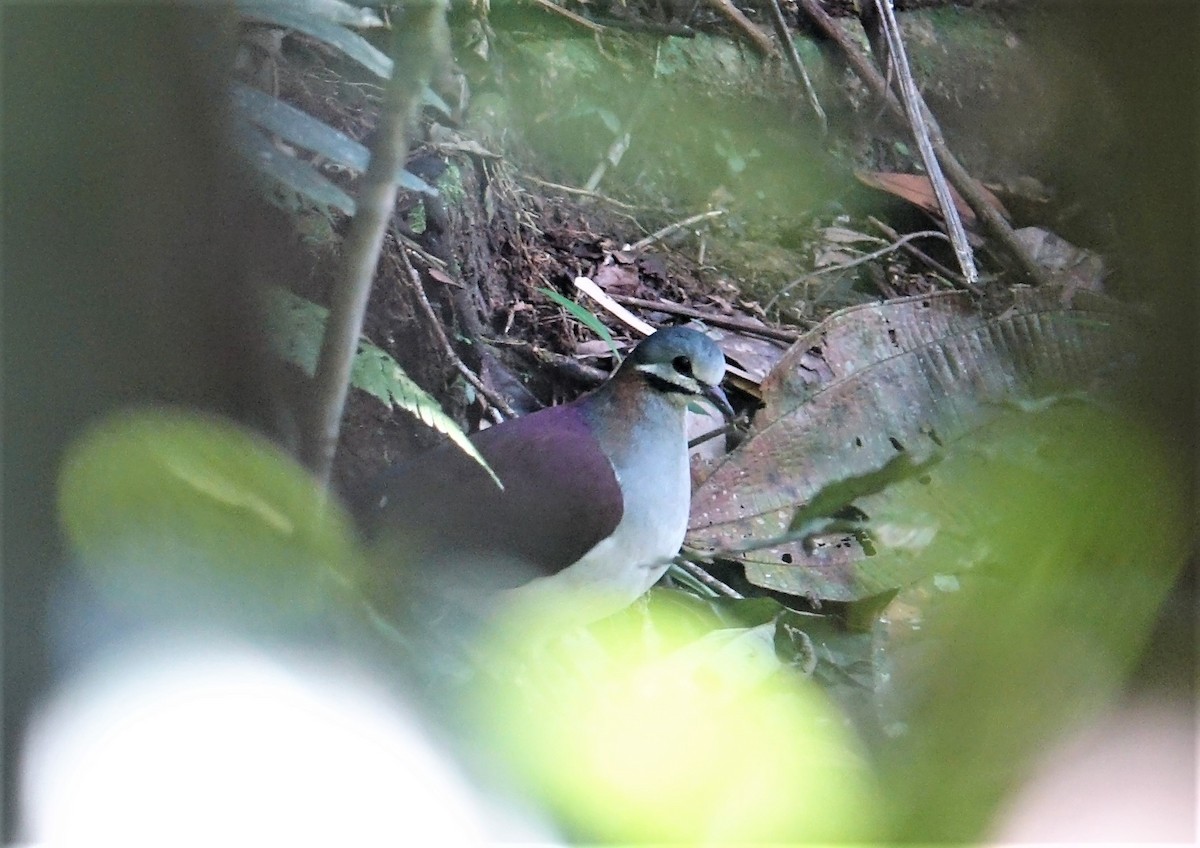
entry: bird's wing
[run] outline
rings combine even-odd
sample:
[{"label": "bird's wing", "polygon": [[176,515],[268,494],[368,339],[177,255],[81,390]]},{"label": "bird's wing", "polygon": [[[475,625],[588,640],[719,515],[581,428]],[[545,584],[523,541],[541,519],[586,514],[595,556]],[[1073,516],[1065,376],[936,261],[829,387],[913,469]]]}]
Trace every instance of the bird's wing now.
[{"label": "bird's wing", "polygon": [[453,447],[440,447],[387,472],[375,499],[374,515],[368,520],[377,536],[412,539],[425,552],[437,554],[440,561],[457,552],[514,557],[549,575],[573,563],[615,530],[624,512],[623,497],[614,472],[577,405],[571,404],[543,410],[484,430],[471,438],[505,486],[502,492],[478,464]]}]

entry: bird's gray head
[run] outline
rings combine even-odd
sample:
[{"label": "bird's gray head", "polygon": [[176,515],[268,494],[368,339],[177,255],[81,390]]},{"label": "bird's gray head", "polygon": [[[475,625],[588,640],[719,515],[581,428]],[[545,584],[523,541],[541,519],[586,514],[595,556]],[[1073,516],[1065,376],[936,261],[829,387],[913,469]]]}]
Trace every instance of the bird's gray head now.
[{"label": "bird's gray head", "polygon": [[623,369],[630,369],[642,375],[652,387],[685,400],[705,396],[727,415],[732,416],[733,412],[720,386],[725,374],[726,367],[723,353],[713,341],[701,333],[682,327],[670,327],[659,330],[638,344],[623,365]]}]

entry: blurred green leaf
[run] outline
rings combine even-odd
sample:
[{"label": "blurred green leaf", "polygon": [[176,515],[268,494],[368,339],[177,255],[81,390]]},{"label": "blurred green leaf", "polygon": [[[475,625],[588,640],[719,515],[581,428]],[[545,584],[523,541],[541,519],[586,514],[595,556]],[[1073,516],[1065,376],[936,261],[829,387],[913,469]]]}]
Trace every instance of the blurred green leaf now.
[{"label": "blurred green leaf", "polygon": [[379,77],[386,79],[391,76],[393,64],[392,60],[361,36],[297,4],[281,2],[249,2],[242,0],[237,7],[243,17],[296,30],[339,50]]},{"label": "blurred green leaf", "polygon": [[373,9],[357,6],[338,0],[239,0],[238,8],[244,11],[258,7],[274,7],[285,5],[291,12],[355,28],[376,28],[384,26],[384,22]]},{"label": "blurred green leaf", "polygon": [[257,128],[244,119],[234,119],[231,131],[234,146],[238,153],[255,167],[259,172],[309,199],[319,206],[331,207],[349,216],[353,216],[357,207],[353,198],[318,173],[311,165],[285,153],[277,147]]},{"label": "blurred green leaf", "polygon": [[838,713],[814,684],[779,667],[769,633],[757,628],[698,632],[696,620],[679,606],[652,603],[620,613],[596,627],[547,644],[527,637],[538,629],[526,610],[499,622],[501,629],[487,637],[490,673],[475,698],[480,750],[498,754],[517,782],[549,804],[575,837],[584,842],[711,844],[795,843],[869,840],[877,833],[879,807],[870,773]]},{"label": "blurred green leaf", "polygon": [[[1063,402],[1034,413],[1004,417],[957,462],[949,456],[930,485],[939,490],[923,503],[940,505],[932,517],[944,531],[922,554],[930,574],[948,574],[958,569],[964,551],[973,551],[979,565],[956,592],[930,592],[919,648],[891,674],[899,717],[907,732],[881,751],[885,782],[899,815],[893,838],[905,841],[977,841],[997,808],[1051,742],[1112,700],[1146,641],[1156,612],[1187,553],[1191,523],[1185,469],[1171,456],[1171,447],[1154,428],[1089,404]],[[947,782],[947,763],[954,763],[952,784]],[[927,510],[917,501],[914,513]]]},{"label": "blurred green leaf", "polygon": [[[301,110],[277,98],[251,87],[235,83],[231,91],[234,107],[259,126],[289,142],[360,172],[365,171],[369,163],[370,151],[363,145]],[[401,169],[399,176],[400,186],[429,195],[437,195],[437,190],[420,178],[405,169]],[[248,157],[253,164],[266,166],[267,173],[292,187],[297,187],[276,173],[275,156],[268,158],[262,157],[261,143],[257,143]],[[310,166],[297,160],[296,165],[312,170],[311,180],[326,180]],[[319,197],[312,198],[318,202],[328,202]],[[286,156],[283,152],[276,149],[277,155]]]},{"label": "blurred green leaf", "polygon": [[455,111],[431,88],[426,85],[421,94],[421,102],[425,105],[435,109],[445,117],[453,117]]},{"label": "blurred green leaf", "polygon": [[178,409],[142,409],[111,416],[72,445],[59,475],[59,516],[66,535],[89,575],[110,600],[148,610],[179,603],[231,610],[250,620],[260,618],[302,620],[323,608],[333,592],[357,585],[363,570],[352,524],[337,503],[326,497],[305,470],[271,443],[227,421]]}]

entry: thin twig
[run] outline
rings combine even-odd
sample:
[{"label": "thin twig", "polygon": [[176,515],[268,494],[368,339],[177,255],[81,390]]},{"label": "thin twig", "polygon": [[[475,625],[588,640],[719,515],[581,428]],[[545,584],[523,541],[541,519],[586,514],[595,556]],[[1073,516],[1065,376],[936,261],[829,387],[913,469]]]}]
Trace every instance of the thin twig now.
[{"label": "thin twig", "polygon": [[420,276],[409,260],[406,249],[402,248],[399,252],[400,261],[411,283],[412,289],[421,307],[444,351],[459,372],[476,390],[490,404],[508,418],[514,418],[518,416],[504,398],[493,391],[467,366],[454,349],[425,293]]},{"label": "thin twig", "polygon": [[541,186],[571,194],[592,198],[630,211],[646,211],[654,207],[641,206],[625,203],[597,192],[546,181],[530,175],[524,175],[524,178]]},{"label": "thin twig", "polygon": [[899,240],[871,253],[862,256],[848,263],[818,269],[791,280],[772,296],[763,309],[768,310],[784,295],[800,284],[804,282],[826,274],[847,270],[871,261],[903,247],[908,242],[918,238],[931,237],[949,241],[948,237],[940,231],[921,231],[903,236]]},{"label": "thin twig", "polygon": [[683,220],[666,226],[658,230],[646,237],[630,245],[628,249],[634,252],[640,251],[679,230],[688,227],[705,220],[725,215],[725,209],[716,209],[694,215]]},{"label": "thin twig", "polygon": [[632,131],[649,103],[649,98],[644,91],[626,121],[621,125],[616,136],[586,182],[584,188],[588,191],[595,191],[610,166],[617,168],[632,142]]},{"label": "thin twig", "polygon": [[761,325],[750,320],[710,313],[690,306],[614,294],[610,296],[620,304],[637,308],[659,311],[664,313],[699,319],[714,326],[764,337],[792,344],[800,338],[800,334],[793,331]]},{"label": "thin twig", "polygon": [[740,600],[746,597],[712,575],[699,564],[688,559],[684,555],[673,559],[673,563],[704,585],[726,597]]},{"label": "thin twig", "polygon": [[952,245],[965,280],[973,286],[979,278],[973,254],[959,213],[932,145],[928,121],[932,117],[918,90],[909,65],[904,45],[895,16],[891,0],[874,0],[888,45],[889,60],[897,73],[902,100],[923,162],[945,221]]},{"label": "thin twig", "polygon": [[686,38],[694,38],[696,34],[695,29],[686,24],[667,22],[657,22],[638,20],[623,20],[615,18],[596,16],[594,22],[608,28],[634,32],[642,32]]},{"label": "thin twig", "polygon": [[803,527],[739,545],[708,550],[694,549],[694,555],[697,560],[709,561],[734,558],[744,554],[762,550],[767,550],[804,541],[816,535],[834,533],[848,536],[862,531],[863,525],[857,522],[833,518],[821,518],[806,523]]},{"label": "thin twig", "polygon": [[777,0],[766,0],[766,4],[776,35],[783,44],[785,56],[794,73],[802,83],[811,106],[817,118],[822,135],[828,134],[828,123],[826,114],[820,103],[814,86],[800,57]]},{"label": "thin twig", "polygon": [[[978,297],[983,297],[984,293],[982,289],[968,282],[959,274],[936,260],[914,245],[907,242],[901,245],[903,250],[954,284],[967,290]],[[885,223],[873,216],[868,216],[868,221],[878,229],[888,238],[894,241],[898,241],[902,238],[899,233]]]},{"label": "thin twig", "polygon": [[415,122],[422,92],[436,69],[445,65],[450,55],[445,0],[425,0],[405,6],[404,19],[394,30],[392,40],[393,74],[387,85],[377,133],[357,201],[357,209],[344,243],[337,283],[331,295],[330,309],[313,382],[313,404],[310,424],[303,443],[304,460],[322,486],[328,486],[350,383],[351,371],[384,238],[394,211],[398,187],[397,175],[409,151],[407,131]]},{"label": "thin twig", "polygon": [[728,422],[720,427],[708,431],[690,440],[687,445],[689,451],[716,438],[727,435],[736,431],[739,427],[739,422]]},{"label": "thin twig", "polygon": [[523,342],[511,342],[512,346],[525,352],[536,360],[553,368],[563,375],[588,387],[598,386],[610,377],[610,373],[598,368],[583,363],[570,356],[551,351]]},{"label": "thin twig", "polygon": [[[976,214],[986,231],[1016,264],[1019,270],[1039,285],[1049,286],[1053,283],[1046,271],[1034,261],[1006,221],[984,196],[975,181],[948,148],[937,123],[930,114],[929,123],[931,144],[949,180]],[[798,0],[799,4],[821,32],[838,46],[855,72],[881,100],[896,119],[904,121],[904,108],[891,92],[887,82],[843,31],[833,22],[817,0]]]}]

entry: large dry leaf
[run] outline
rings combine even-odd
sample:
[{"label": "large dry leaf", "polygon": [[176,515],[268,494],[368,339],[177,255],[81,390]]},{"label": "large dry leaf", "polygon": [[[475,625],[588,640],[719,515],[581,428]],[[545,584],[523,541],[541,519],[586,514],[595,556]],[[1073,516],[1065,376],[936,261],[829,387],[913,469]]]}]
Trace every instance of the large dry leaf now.
[{"label": "large dry leaf", "polygon": [[[923,175],[888,172],[872,172],[856,171],[855,176],[864,184],[901,198],[940,218],[942,211],[929,178]],[[954,187],[950,186],[951,195],[959,213],[967,224],[975,224],[977,217],[975,212]],[[980,183],[976,182],[976,188],[987,201],[991,205],[1007,219],[1012,217],[997,196]]]},{"label": "large dry leaf", "polygon": [[964,293],[946,292],[854,307],[835,314],[793,345],[762,386],[764,403],[749,439],[723,459],[694,494],[688,544],[703,550],[738,549],[749,580],[772,590],[831,600],[853,600],[910,582],[914,575],[873,574],[860,541],[844,534],[753,551],[744,549],[790,530],[798,511],[832,489],[851,493],[846,502],[882,489],[896,476],[897,464],[917,469],[963,435],[983,427],[1018,402],[1081,387],[1105,373],[1126,349],[1120,334],[1129,319],[1113,302],[1097,297],[1076,297],[1074,307],[1063,307],[1060,292],[1018,289],[1015,303],[1000,315],[984,316]]}]

